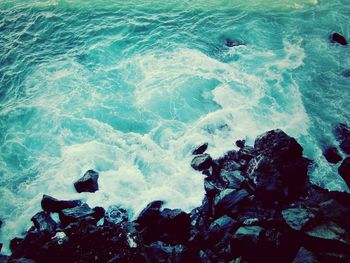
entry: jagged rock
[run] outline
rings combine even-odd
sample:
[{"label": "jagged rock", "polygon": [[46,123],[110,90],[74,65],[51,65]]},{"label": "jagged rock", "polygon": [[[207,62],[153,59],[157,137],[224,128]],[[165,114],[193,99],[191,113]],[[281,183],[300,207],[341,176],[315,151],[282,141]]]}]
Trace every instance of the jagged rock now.
[{"label": "jagged rock", "polygon": [[329,163],[334,163],[334,164],[339,162],[343,159],[342,158],[339,153],[337,149],[338,148],[332,147],[327,147],[323,152],[323,154],[326,159]]},{"label": "jagged rock", "polygon": [[308,209],[300,207],[294,207],[296,208],[291,208],[283,210],[282,213],[283,217],[288,225],[293,229],[296,230],[300,231],[301,230],[311,221],[315,219],[317,211],[316,209]]},{"label": "jagged rock", "polygon": [[207,149],[208,147],[208,143],[205,143],[201,145],[200,146],[193,150],[192,154],[195,155],[203,154]]},{"label": "jagged rock", "polygon": [[334,129],[334,131],[333,131],[336,138],[339,143],[339,146],[345,154],[350,154],[350,129],[346,124],[342,123],[339,123]]},{"label": "jagged rock", "polygon": [[204,180],[204,188],[208,197],[212,197],[219,193],[221,190],[214,182],[207,177]]},{"label": "jagged rock", "polygon": [[323,239],[339,241],[345,243],[349,245],[350,243],[348,239],[343,237],[346,237],[346,231],[342,228],[333,222],[328,222],[323,224],[315,226],[314,228],[308,231],[307,232],[308,235],[314,237]]},{"label": "jagged rock", "polygon": [[202,154],[195,157],[194,157],[191,163],[192,168],[199,171],[202,171],[210,168],[212,164],[212,159],[209,154]]},{"label": "jagged rock", "polygon": [[74,183],[74,186],[76,190],[78,193],[85,192],[95,192],[99,189],[98,184],[98,182],[99,174],[93,170],[89,170],[83,175],[84,176]]},{"label": "jagged rock", "polygon": [[224,181],[225,185],[226,188],[233,189],[240,189],[245,179],[241,174],[242,173],[238,170],[237,170],[229,171],[231,170],[222,169],[220,172],[220,176],[223,181]]},{"label": "jagged rock", "polygon": [[240,226],[242,227],[238,228],[234,235],[234,239],[239,240],[248,240],[252,242],[253,243],[257,243],[261,234],[263,230],[263,228],[259,226]]},{"label": "jagged rock", "polygon": [[219,235],[223,233],[229,232],[237,225],[237,221],[226,215],[223,216],[215,220],[209,227],[209,231],[210,235]]},{"label": "jagged rock", "polygon": [[226,189],[221,192],[215,199],[214,203],[215,207],[215,211],[220,214],[230,213],[235,207],[246,199],[249,195],[247,191],[243,189],[239,190]]},{"label": "jagged rock", "polygon": [[319,263],[318,259],[316,258],[314,254],[303,247],[301,247],[298,252],[296,256],[293,261],[293,263]]},{"label": "jagged rock", "polygon": [[348,44],[346,39],[343,37],[345,36],[343,36],[338,33],[333,33],[330,37],[331,42],[336,43],[338,43],[342,45],[346,45]]},{"label": "jagged rock", "polygon": [[107,211],[105,215],[105,222],[116,224],[119,224],[127,222],[129,219],[128,213],[127,210],[118,206],[113,205],[113,206],[108,207]]},{"label": "jagged rock", "polygon": [[54,234],[57,227],[57,225],[55,221],[53,220],[48,212],[42,211],[33,216],[31,219],[33,221],[35,228],[39,231],[46,231],[51,235],[53,235]]},{"label": "jagged rock", "polygon": [[68,208],[72,208],[78,206],[79,206],[82,204],[81,200],[59,200],[55,198],[48,195],[43,195],[42,202],[41,200],[41,205],[43,210],[49,212],[57,212],[64,209]]},{"label": "jagged rock", "polygon": [[350,157],[347,157],[342,163],[339,167],[338,170],[339,175],[341,175],[341,176],[348,186],[349,188],[350,186]]},{"label": "jagged rock", "polygon": [[75,222],[81,219],[85,218],[90,217],[94,218],[95,212],[95,211],[91,209],[88,205],[84,203],[83,205],[76,207],[64,209],[59,212],[59,217],[61,222],[63,226],[65,226],[73,222]]}]

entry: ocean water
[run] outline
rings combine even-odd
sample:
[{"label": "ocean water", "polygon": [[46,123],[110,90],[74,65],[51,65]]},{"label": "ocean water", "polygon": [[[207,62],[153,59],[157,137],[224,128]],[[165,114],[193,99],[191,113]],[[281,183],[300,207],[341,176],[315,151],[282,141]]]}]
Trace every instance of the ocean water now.
[{"label": "ocean water", "polygon": [[[202,175],[190,168],[191,152],[195,146],[205,142],[209,143],[208,152],[214,157],[220,157],[225,151],[235,148],[234,141],[243,138],[252,144],[255,136],[269,129],[280,128],[298,139],[304,148],[305,155],[316,162],[309,176],[314,183],[333,190],[348,191],[347,186],[337,174],[337,165],[329,165],[322,156],[323,143],[337,144],[331,132],[334,124],[349,121],[350,78],[343,77],[342,72],[350,69],[350,48],[331,43],[328,38],[332,32],[339,32],[350,39],[349,15],[350,0],[296,0],[168,1],[67,1],[8,1],[0,1],[0,218],[4,223],[0,231],[0,241],[5,244],[5,253],[11,237],[22,235],[30,226],[30,217],[40,210],[40,200],[44,193],[63,199],[80,198],[92,206],[120,205],[127,208],[131,216],[136,216],[147,203],[156,199],[165,200],[168,207],[189,210],[200,204],[204,194]],[[72,185],[87,169],[94,169],[100,173],[100,190],[95,193],[76,193]],[[228,48],[225,44],[227,38],[243,45]]]}]

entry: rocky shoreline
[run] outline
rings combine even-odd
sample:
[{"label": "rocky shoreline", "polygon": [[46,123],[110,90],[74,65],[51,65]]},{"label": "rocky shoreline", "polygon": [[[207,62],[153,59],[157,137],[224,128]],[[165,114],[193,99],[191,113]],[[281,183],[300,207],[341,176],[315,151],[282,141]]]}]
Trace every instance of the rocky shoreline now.
[{"label": "rocky shoreline", "polygon": [[[325,190],[309,182],[307,173],[312,161],[302,156],[303,149],[296,140],[278,129],[263,134],[257,137],[253,146],[247,146],[244,141],[236,141],[238,151],[231,150],[223,157],[215,160],[205,152],[209,145],[205,144],[194,150],[191,167],[203,173],[205,193],[202,205],[187,213],[179,209],[163,208],[163,203],[160,199],[150,203],[140,214],[136,220],[131,221],[126,210],[117,206],[110,208],[106,211],[101,207],[91,208],[80,200],[59,200],[44,194],[41,204],[43,210],[32,217],[33,225],[23,238],[15,238],[10,242],[11,256],[0,255],[0,262],[20,263],[73,262],[210,262],[334,262],[350,262],[350,194]],[[326,148],[324,152],[325,158],[329,157],[331,163],[342,162],[339,168],[339,173],[348,185],[350,184],[350,160],[348,156],[344,161],[334,146]],[[74,186],[78,192],[94,192],[98,190],[98,173],[90,169]],[[343,153],[349,154],[350,129],[342,123],[334,131]],[[54,220],[52,215],[58,213],[59,220]]]}]

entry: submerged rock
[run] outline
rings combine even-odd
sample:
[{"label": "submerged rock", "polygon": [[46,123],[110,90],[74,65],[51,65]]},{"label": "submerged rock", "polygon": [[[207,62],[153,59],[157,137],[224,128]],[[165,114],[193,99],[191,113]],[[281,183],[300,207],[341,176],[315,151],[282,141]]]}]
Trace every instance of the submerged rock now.
[{"label": "submerged rock", "polygon": [[242,45],[242,43],[238,42],[240,41],[234,40],[227,38],[225,41],[225,45],[228,47],[233,47]]},{"label": "submerged rock", "polygon": [[192,154],[195,155],[203,154],[207,149],[208,147],[208,143],[205,143],[199,146],[194,150],[193,150]]},{"label": "submerged rock", "polygon": [[348,186],[350,189],[350,157],[347,157],[341,164],[338,169],[338,172],[341,176]]},{"label": "submerged rock", "polygon": [[339,153],[337,149],[338,148],[332,147],[327,147],[323,152],[323,154],[326,159],[329,163],[334,163],[334,164],[339,162],[343,159],[342,158]]},{"label": "submerged rock", "polygon": [[68,208],[72,208],[78,206],[79,206],[83,203],[82,202],[81,200],[59,200],[55,198],[48,195],[43,195],[42,201],[41,202],[41,206],[44,211],[51,212],[57,212],[64,209]]},{"label": "submerged rock", "polygon": [[339,146],[345,154],[350,154],[350,129],[346,124],[342,123],[339,123],[334,129],[334,134],[339,143]]},{"label": "submerged rock", "polygon": [[78,193],[85,192],[95,192],[99,189],[98,184],[98,182],[99,174],[93,170],[89,170],[83,175],[84,176],[74,183],[74,186],[76,190]]},{"label": "submerged rock", "polygon": [[338,33],[333,33],[330,38],[331,40],[331,42],[336,43],[338,43],[342,45],[347,45],[348,43],[346,39],[345,40],[344,36],[343,36]]}]

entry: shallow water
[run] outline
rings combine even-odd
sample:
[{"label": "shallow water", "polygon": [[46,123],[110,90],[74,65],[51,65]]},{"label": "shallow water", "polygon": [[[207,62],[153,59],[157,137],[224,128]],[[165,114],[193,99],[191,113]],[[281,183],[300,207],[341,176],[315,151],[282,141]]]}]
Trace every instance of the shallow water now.
[{"label": "shallow water", "polygon": [[[316,166],[310,176],[313,182],[333,190],[348,190],[345,184],[336,174],[337,166],[330,166],[322,156],[321,147],[324,142],[336,143],[331,132],[333,124],[349,121],[350,79],[342,76],[342,72],[350,68],[350,48],[330,43],[327,36],[336,30],[349,38],[350,0],[316,1],[301,0],[295,1],[172,1],[168,3],[156,1],[53,1],[4,1],[0,2],[0,195],[2,201],[0,217],[4,222],[0,237],[5,246],[14,235],[21,235],[30,225],[30,217],[40,209],[40,200],[44,192],[59,198],[84,198],[91,206],[119,204],[129,209],[131,215],[135,215],[150,201],[157,199],[165,200],[168,207],[178,207],[187,211],[200,204],[204,193],[202,176],[190,168],[191,150],[200,143],[209,142],[208,152],[216,157],[233,148],[236,139],[246,138],[251,144],[256,135],[273,128],[281,128],[299,140],[309,158],[315,160]],[[88,169],[96,169],[100,174],[100,190],[95,193],[76,194],[72,183]],[[231,39],[243,45],[230,48],[225,45],[226,39]]]}]

